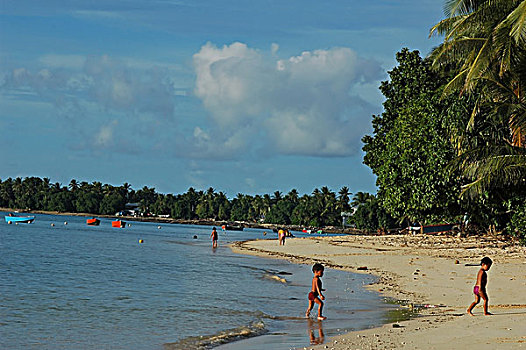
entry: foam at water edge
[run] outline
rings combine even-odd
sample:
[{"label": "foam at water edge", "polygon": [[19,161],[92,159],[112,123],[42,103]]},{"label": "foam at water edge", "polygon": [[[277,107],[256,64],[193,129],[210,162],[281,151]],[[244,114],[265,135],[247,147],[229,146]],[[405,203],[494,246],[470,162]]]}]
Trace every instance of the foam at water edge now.
[{"label": "foam at water edge", "polygon": [[257,336],[265,334],[267,331],[263,322],[260,321],[254,322],[247,326],[243,326],[227,330],[211,335],[189,337],[173,343],[168,343],[164,344],[164,349],[166,350],[189,349],[187,350],[209,349],[224,344],[233,342],[239,340]]}]

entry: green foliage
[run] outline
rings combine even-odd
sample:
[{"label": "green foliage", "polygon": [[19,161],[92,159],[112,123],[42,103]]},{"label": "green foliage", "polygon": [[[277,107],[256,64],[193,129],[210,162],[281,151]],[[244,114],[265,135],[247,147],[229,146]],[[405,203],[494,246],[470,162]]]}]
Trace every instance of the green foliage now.
[{"label": "green foliage", "polygon": [[438,90],[442,79],[430,69],[430,64],[419,56],[418,51],[403,50],[397,56],[398,66],[389,72],[390,80],[382,83],[380,89],[386,98],[382,115],[373,117],[374,134],[363,138],[365,155],[364,163],[370,167],[377,176],[378,202],[388,213],[399,220],[407,218],[413,221],[434,221],[449,220],[461,213],[458,198],[460,191],[460,182],[457,173],[449,171],[448,165],[454,158],[454,148],[450,141],[449,135],[450,127],[457,124],[458,114],[448,112],[457,101],[440,99],[441,94]]},{"label": "green foliage", "polygon": [[201,219],[206,219],[208,216],[207,204],[206,202],[202,202],[198,204],[196,208],[196,215]]},{"label": "green foliage", "polygon": [[104,196],[101,201],[100,206],[99,213],[102,214],[111,215],[124,209],[126,202],[124,197],[119,193],[110,193]]},{"label": "green foliage", "polygon": [[75,209],[76,212],[85,213],[91,213],[95,214],[99,213],[101,197],[99,194],[85,191],[81,191],[76,193]]},{"label": "green foliage", "polygon": [[518,238],[523,245],[526,245],[526,202],[523,197],[522,203],[517,205],[513,210],[513,214],[507,226],[507,229],[510,234],[515,237]]},{"label": "green foliage", "polygon": [[74,197],[71,192],[65,191],[59,191],[61,192],[56,192],[51,195],[47,203],[47,209],[52,211],[65,212],[74,212],[75,208],[73,203]]},{"label": "green foliage", "polygon": [[320,189],[315,189],[311,196],[305,195],[294,202],[295,205],[290,216],[290,222],[295,225],[311,226],[315,227],[326,226],[336,226],[340,224],[341,218],[340,213],[349,209],[349,193],[346,187],[342,188],[339,192],[339,199],[336,194],[325,186]]},{"label": "green foliage", "polygon": [[368,200],[362,203],[358,206],[354,215],[350,218],[350,222],[357,226],[356,228],[369,231],[375,231],[379,229],[388,229],[396,226],[396,222],[394,218],[386,212],[386,210],[381,207],[377,199],[371,195]]},{"label": "green foliage", "polygon": [[268,214],[265,219],[266,223],[283,224],[290,224],[291,220],[290,216],[293,211],[295,207],[294,203],[284,200],[280,200],[277,204],[273,206]]},{"label": "green foliage", "polygon": [[464,126],[465,133],[459,131],[458,151],[459,155],[458,168],[462,170],[467,182],[464,186],[464,193],[474,198],[488,192],[497,192],[510,186],[525,186],[526,170],[526,92],[526,1],[458,0],[446,0],[446,18],[432,28],[431,32],[444,36],[444,42],[434,49],[431,55],[435,69],[442,71],[447,67],[454,67],[453,76],[445,86],[445,93],[462,94],[472,96],[476,101]]}]

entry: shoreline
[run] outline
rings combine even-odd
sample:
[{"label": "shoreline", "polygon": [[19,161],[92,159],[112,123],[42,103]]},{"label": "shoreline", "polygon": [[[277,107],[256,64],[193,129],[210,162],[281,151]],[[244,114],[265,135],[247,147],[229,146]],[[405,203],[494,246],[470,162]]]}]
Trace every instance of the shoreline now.
[{"label": "shoreline", "polygon": [[[305,347],[305,349],[419,349],[449,349],[453,346],[462,349],[474,346],[483,349],[509,349],[526,348],[526,334],[523,326],[526,322],[526,248],[494,237],[474,237],[462,238],[446,236],[415,235],[369,236],[346,235],[340,236],[298,238],[288,239],[285,246],[279,246],[276,240],[257,240],[232,243],[231,248],[235,253],[287,260],[296,263],[308,263],[319,262],[328,267],[358,273],[375,274],[379,281],[365,287],[387,297],[406,302],[410,305],[425,305],[415,318],[395,324],[387,324],[377,328],[352,332],[326,340],[325,344]],[[481,303],[474,309],[475,317],[466,315],[466,309],[473,300],[472,288],[474,284],[478,267],[465,264],[478,264],[482,256],[490,256],[495,263],[488,274],[488,294],[490,298],[489,309],[494,316],[483,316]]]},{"label": "shoreline", "polygon": [[[35,210],[26,210],[0,207],[0,211],[5,212],[15,212],[33,214],[43,214],[48,215],[71,216],[93,217],[102,218],[111,218],[131,221],[148,222],[171,224],[194,225],[217,226],[221,227],[222,225],[231,224],[235,224],[243,227],[244,228],[253,228],[270,230],[284,228],[294,231],[300,231],[304,228],[315,230],[320,228],[297,226],[299,225],[284,225],[261,223],[241,221],[231,221],[207,219],[179,219],[156,217],[145,217],[121,216],[102,214],[78,213],[53,211]],[[349,234],[363,234],[363,231],[352,228],[340,228],[332,226],[321,228],[324,233]]]}]

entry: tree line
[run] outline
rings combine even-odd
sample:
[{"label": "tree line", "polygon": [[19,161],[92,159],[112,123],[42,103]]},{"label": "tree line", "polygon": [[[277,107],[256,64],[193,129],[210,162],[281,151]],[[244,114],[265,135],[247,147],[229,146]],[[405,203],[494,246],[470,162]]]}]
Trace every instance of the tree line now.
[{"label": "tree line", "polygon": [[341,212],[349,212],[353,206],[357,206],[371,196],[360,191],[351,199],[351,193],[347,187],[342,187],[337,194],[327,187],[317,188],[310,194],[300,195],[294,188],[286,194],[276,190],[273,194],[255,195],[238,194],[230,200],[224,192],[217,192],[212,186],[205,191],[189,188],[186,193],[176,195],[159,193],[147,186],[135,191],[128,182],[120,186],[114,186],[97,182],[78,182],[73,178],[67,186],[52,182],[47,178],[31,177],[0,180],[0,207],[65,212],[113,215],[125,209],[126,203],[137,203],[142,213],[156,215],[167,215],[175,219],[207,219],[225,221],[263,222],[284,225],[290,224],[317,227],[341,225]]},{"label": "tree line", "polygon": [[446,18],[431,28],[430,35],[443,35],[443,42],[426,57],[421,57],[419,52],[402,49],[396,56],[397,64],[389,73],[389,79],[381,83],[380,90],[385,97],[383,114],[372,117],[373,133],[363,138],[364,161],[377,177],[378,192],[374,202],[368,205],[367,213],[375,225],[380,226],[384,212],[399,221],[406,220],[425,224],[467,221],[471,230],[501,232],[516,236],[526,243],[526,1],[448,0],[445,4]]}]

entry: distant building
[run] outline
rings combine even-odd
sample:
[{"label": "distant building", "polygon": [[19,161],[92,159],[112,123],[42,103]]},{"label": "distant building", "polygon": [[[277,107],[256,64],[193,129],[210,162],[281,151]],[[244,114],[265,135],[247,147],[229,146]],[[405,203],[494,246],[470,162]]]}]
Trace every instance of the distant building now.
[{"label": "distant building", "polygon": [[141,212],[139,208],[140,207],[140,203],[127,203],[125,204],[125,208],[124,210],[117,213],[115,214],[118,216],[135,216],[133,217],[141,216]]}]

